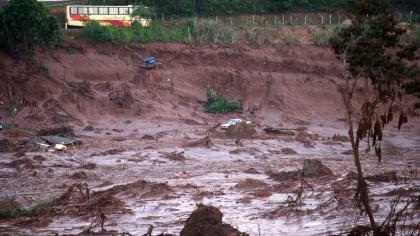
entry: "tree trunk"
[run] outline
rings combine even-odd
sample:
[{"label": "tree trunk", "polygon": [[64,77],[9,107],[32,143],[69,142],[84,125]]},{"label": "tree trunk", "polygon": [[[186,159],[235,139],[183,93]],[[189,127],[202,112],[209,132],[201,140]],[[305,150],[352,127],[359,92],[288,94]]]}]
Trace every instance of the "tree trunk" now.
[{"label": "tree trunk", "polygon": [[370,204],[368,189],[367,183],[364,178],[361,166],[359,151],[359,138],[354,136],[353,122],[352,111],[353,111],[352,107],[352,103],[353,89],[350,85],[349,78],[346,78],[346,84],[348,96],[346,105],[347,107],[347,116],[349,128],[348,130],[353,152],[354,160],[356,168],[357,168],[358,182],[357,192],[360,194],[360,198],[368,216],[374,235],[377,235],[377,231],[378,231],[377,227]]}]

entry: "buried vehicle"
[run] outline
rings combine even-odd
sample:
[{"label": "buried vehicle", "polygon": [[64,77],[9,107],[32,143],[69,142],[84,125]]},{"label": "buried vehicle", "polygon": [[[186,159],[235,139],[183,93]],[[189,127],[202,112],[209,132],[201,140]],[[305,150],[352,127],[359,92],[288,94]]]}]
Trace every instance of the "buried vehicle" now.
[{"label": "buried vehicle", "polygon": [[220,126],[223,129],[227,129],[231,126],[237,125],[238,124],[244,122],[247,124],[251,124],[251,121],[245,121],[241,119],[230,119],[229,121],[225,123]]}]

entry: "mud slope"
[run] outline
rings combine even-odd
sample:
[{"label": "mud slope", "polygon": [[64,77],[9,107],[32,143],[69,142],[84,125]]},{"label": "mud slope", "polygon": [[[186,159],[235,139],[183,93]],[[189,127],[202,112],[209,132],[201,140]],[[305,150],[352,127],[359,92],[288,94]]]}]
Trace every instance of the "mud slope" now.
[{"label": "mud slope", "polygon": [[[264,115],[264,122],[278,122],[283,119],[292,120],[333,121],[344,117],[343,99],[340,89],[341,81],[336,78],[339,68],[334,56],[329,49],[304,45],[268,47],[256,49],[237,46],[206,46],[196,47],[180,44],[159,44],[135,45],[130,48],[107,45],[93,46],[68,42],[55,52],[39,52],[28,62],[17,61],[1,53],[2,62],[0,66],[2,82],[0,100],[2,101],[1,116],[6,117],[7,109],[14,105],[19,111],[16,122],[23,124],[31,124],[49,122],[72,121],[83,122],[87,120],[117,117],[138,117],[148,118],[156,116],[170,120],[187,117],[201,109],[200,102],[205,100],[206,88],[213,87],[228,97],[243,100],[246,109],[257,117]],[[136,67],[142,58],[149,55],[157,56],[160,64],[157,69],[148,71]]]}]

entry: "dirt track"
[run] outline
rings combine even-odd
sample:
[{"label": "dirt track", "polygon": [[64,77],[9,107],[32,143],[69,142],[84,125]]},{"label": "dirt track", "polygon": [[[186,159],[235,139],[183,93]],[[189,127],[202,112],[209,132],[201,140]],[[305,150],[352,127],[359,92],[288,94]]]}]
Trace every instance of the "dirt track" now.
[{"label": "dirt track", "polygon": [[[148,224],[154,225],[154,232],[179,233],[186,219],[198,203],[212,204],[220,209],[224,215],[224,221],[251,235],[319,235],[343,233],[353,227],[359,215],[353,211],[352,200],[355,181],[348,172],[354,171],[352,157],[341,153],[351,149],[348,142],[332,139],[334,134],[346,135],[344,99],[338,74],[340,67],[328,49],[306,45],[253,48],[243,47],[192,46],[177,44],[158,44],[138,45],[128,48],[103,45],[96,47],[74,43],[68,43],[54,53],[37,53],[35,66],[25,66],[1,53],[2,83],[8,85],[1,87],[1,121],[18,124],[18,132],[2,131],[0,136],[16,142],[34,134],[33,128],[49,127],[63,124],[72,125],[83,142],[81,146],[70,147],[64,152],[45,152],[34,149],[26,150],[23,156],[12,153],[1,153],[0,181],[2,196],[14,196],[24,207],[58,197],[74,183],[87,183],[93,194],[92,201],[74,200],[79,207],[66,207],[58,214],[43,215],[34,219],[23,218],[0,221],[0,229],[25,235],[77,234],[90,225],[100,208],[107,215],[106,228],[138,235],[145,234]],[[378,163],[373,155],[364,155],[363,160],[365,173],[369,176],[375,214],[383,218],[389,208],[389,202],[402,188],[417,187],[414,192],[419,193],[420,177],[420,124],[413,120],[399,132],[392,124],[383,143],[383,163]],[[305,188],[305,197],[300,207],[291,207],[288,196],[295,197],[301,184],[300,180],[277,181],[269,177],[276,173],[302,168],[304,159],[320,159],[335,175],[305,180],[311,187]],[[252,140],[242,140],[242,146],[236,145],[234,140],[225,137],[220,129],[210,133],[212,147],[183,147],[187,143],[204,138],[208,127],[237,116],[252,120],[258,133]],[[243,114],[211,115],[203,113],[201,103],[205,101],[206,87],[213,87],[228,97],[243,100],[247,112]],[[137,68],[139,58],[155,54],[161,63],[156,70],[144,71]],[[307,130],[300,135],[267,135],[261,129],[268,126]],[[19,113],[13,121],[7,114],[11,102],[18,107]],[[283,148],[292,148],[298,154],[284,154]],[[30,160],[13,166],[8,163],[26,158]],[[171,158],[171,152],[181,153],[185,158]],[[8,98],[8,88],[12,88],[12,99]],[[386,172],[395,171],[388,179]],[[85,129],[89,124],[94,129]],[[362,216],[358,223],[365,222]]]}]

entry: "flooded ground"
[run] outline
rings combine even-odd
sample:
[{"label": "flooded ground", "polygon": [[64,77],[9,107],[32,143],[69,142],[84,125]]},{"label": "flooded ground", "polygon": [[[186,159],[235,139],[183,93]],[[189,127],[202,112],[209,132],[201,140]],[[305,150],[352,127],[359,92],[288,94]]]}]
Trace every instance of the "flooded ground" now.
[{"label": "flooded ground", "polygon": [[[63,152],[28,151],[23,157],[32,160],[33,166],[2,167],[0,171],[1,196],[12,196],[26,207],[58,197],[74,183],[86,183],[92,195],[106,192],[106,199],[114,202],[113,210],[104,200],[91,212],[76,211],[71,209],[60,214],[26,222],[21,220],[8,220],[0,222],[0,228],[15,235],[33,235],[78,234],[88,227],[97,215],[96,211],[106,212],[106,229],[138,235],[146,234],[149,224],[154,226],[153,232],[179,234],[187,218],[200,202],[218,207],[224,215],[224,222],[252,235],[336,235],[345,233],[357,224],[367,224],[366,219],[358,214],[352,203],[355,181],[348,173],[355,171],[352,156],[343,154],[350,146],[349,142],[331,140],[333,134],[345,134],[346,130],[337,123],[334,128],[309,126],[307,131],[319,134],[317,138],[310,139],[310,147],[296,140],[295,136],[269,135],[251,140],[243,140],[239,146],[231,139],[215,137],[217,133],[210,134],[213,145],[209,147],[194,147],[184,148],[182,144],[203,138],[208,126],[165,122],[158,123],[134,121],[127,124],[113,125],[114,130],[110,129],[108,124],[97,124],[94,131],[80,131],[83,145],[71,147]],[[396,197],[395,190],[414,188],[415,193],[419,195],[420,177],[420,126],[414,125],[401,131],[394,130],[388,131],[383,142],[384,157],[380,164],[373,154],[363,155],[363,166],[366,176],[378,176],[368,181],[373,200],[372,205],[378,221],[383,221],[389,211],[389,201]],[[305,159],[317,159],[333,171],[333,175],[316,178],[305,178],[304,185],[300,179],[279,181],[272,177],[274,173],[301,169]],[[300,189],[304,189],[300,205],[293,205],[290,200],[295,199]],[[1,154],[3,164],[17,159],[13,154]],[[407,220],[413,223],[419,220],[418,208],[413,219]],[[296,151],[285,154],[284,148],[290,148]],[[384,178],[391,172],[395,173],[395,178]],[[180,158],[171,158],[171,153],[179,154]],[[259,135],[264,132],[257,129]],[[117,208],[115,201],[120,202]]]}]

